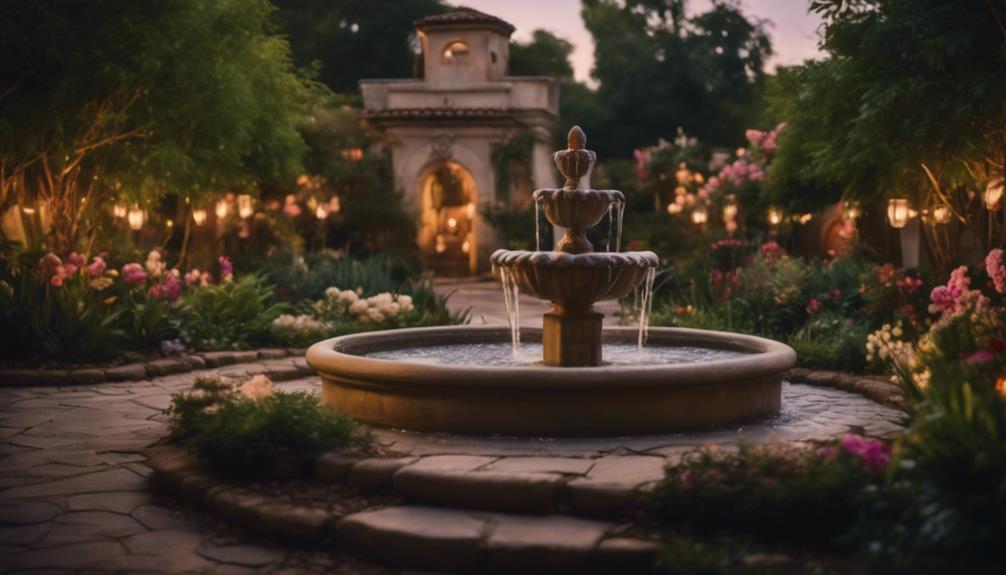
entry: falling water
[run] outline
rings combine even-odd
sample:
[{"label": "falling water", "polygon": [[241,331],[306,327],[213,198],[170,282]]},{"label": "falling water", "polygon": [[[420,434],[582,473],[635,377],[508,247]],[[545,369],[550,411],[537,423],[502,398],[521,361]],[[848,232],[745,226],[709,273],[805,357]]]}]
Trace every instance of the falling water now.
[{"label": "falling water", "polygon": [[624,213],[624,202],[616,200],[609,204],[608,213],[609,225],[607,242],[606,247],[606,251],[611,252],[612,239],[614,235],[614,252],[621,252],[621,238],[622,224]]},{"label": "falling water", "polygon": [[621,252],[621,247],[622,227],[625,208],[625,202],[623,200],[617,202],[617,210],[616,233],[616,252]]},{"label": "falling water", "polygon": [[541,251],[540,216],[541,204],[542,202],[536,199],[534,203],[535,203],[535,211],[534,215],[535,229],[535,251]]},{"label": "falling water", "polygon": [[[609,204],[608,213],[608,218],[609,222],[607,239],[606,246],[606,252],[611,252],[611,242],[614,231],[614,223],[613,208],[615,205],[614,201],[613,203]],[[617,244],[616,249],[617,251]],[[610,276],[610,270],[609,273]]]},{"label": "falling water", "polygon": [[646,276],[642,288],[642,297],[637,300],[639,319],[639,330],[637,346],[640,352],[642,351],[647,339],[650,315],[652,307],[653,287],[655,276],[655,268],[647,268]]},{"label": "falling water", "polygon": [[504,301],[506,308],[508,321],[511,329],[512,352],[515,357],[519,355],[520,337],[519,306],[519,299],[518,286],[514,274],[514,270],[507,267],[500,267],[499,269],[502,282]]}]

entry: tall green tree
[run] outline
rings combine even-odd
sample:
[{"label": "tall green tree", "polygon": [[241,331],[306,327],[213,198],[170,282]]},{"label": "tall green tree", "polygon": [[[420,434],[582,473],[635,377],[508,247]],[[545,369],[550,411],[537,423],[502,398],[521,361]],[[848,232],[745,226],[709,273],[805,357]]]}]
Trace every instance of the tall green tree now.
[{"label": "tall green tree", "polygon": [[736,0],[713,0],[710,10],[688,17],[686,0],[583,0],[582,16],[595,41],[595,67],[592,73],[599,83],[598,95],[602,105],[610,111],[610,120],[603,132],[603,140],[594,139],[599,151],[625,156],[634,148],[673,134],[678,126],[705,141],[723,145],[741,144],[745,128],[758,112],[760,88],[764,81],[764,63],[773,51],[762,22],[747,17]]},{"label": "tall green tree", "polygon": [[72,250],[87,233],[88,215],[114,198],[144,203],[173,192],[193,199],[231,187],[290,178],[298,172],[306,146],[297,130],[319,89],[294,69],[285,40],[272,34],[271,5],[265,0],[204,1],[198,0],[71,2],[44,0],[25,2],[5,0],[0,6],[0,211],[15,205],[39,205],[50,220],[49,246],[57,250]]},{"label": "tall green tree", "polygon": [[393,3],[352,0],[274,0],[278,8],[274,19],[290,41],[296,63],[304,67],[315,62],[319,67],[320,80],[336,92],[357,92],[359,79],[367,78],[385,78],[418,77],[423,71],[419,42],[412,23],[422,17],[445,12],[450,8],[441,0],[397,0]]},{"label": "tall green tree", "polygon": [[525,42],[510,42],[509,74],[517,76],[550,76],[558,81],[560,90],[559,117],[554,137],[557,148],[565,148],[568,130],[573,125],[579,125],[590,135],[596,134],[605,126],[609,116],[607,111],[599,100],[597,93],[585,84],[574,79],[571,57],[573,46],[570,42],[546,30],[538,29],[533,32],[531,41]]},{"label": "tall green tree", "polygon": [[911,198],[918,210],[940,204],[952,210],[955,222],[987,240],[1004,231],[977,209],[982,191],[989,181],[1003,176],[1006,163],[1006,24],[1006,4],[992,0],[813,0],[810,8],[824,17],[824,60],[781,71],[768,92],[772,112],[787,123],[769,173],[771,189],[781,202],[807,209],[826,205],[843,197],[868,202],[891,195]]}]

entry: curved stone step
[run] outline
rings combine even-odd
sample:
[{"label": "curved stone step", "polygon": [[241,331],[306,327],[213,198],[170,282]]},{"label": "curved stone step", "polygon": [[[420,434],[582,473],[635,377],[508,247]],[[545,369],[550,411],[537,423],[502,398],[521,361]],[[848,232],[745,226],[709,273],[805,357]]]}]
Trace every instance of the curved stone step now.
[{"label": "curved stone step", "polygon": [[478,573],[647,573],[651,567],[658,546],[655,542],[618,536],[617,524],[560,515],[527,516],[416,506],[400,506],[352,514],[341,519],[336,526],[336,540],[345,547],[380,562],[409,568]]},{"label": "curved stone step", "polygon": [[318,480],[344,482],[361,489],[389,491],[409,501],[430,505],[525,514],[547,514],[559,512],[577,516],[607,519],[625,517],[640,507],[649,488],[662,478],[667,460],[662,456],[638,455],[610,455],[597,458],[549,457],[498,457],[455,455],[435,455],[418,458],[390,459],[374,458],[362,459],[329,453],[318,458],[314,467]]}]

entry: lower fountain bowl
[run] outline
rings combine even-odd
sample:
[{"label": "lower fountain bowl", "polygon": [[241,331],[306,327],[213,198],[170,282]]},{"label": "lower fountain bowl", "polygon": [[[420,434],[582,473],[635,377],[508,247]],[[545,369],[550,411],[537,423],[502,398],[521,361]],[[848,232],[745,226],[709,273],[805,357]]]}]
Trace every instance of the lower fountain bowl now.
[{"label": "lower fountain bowl", "polygon": [[[776,414],[780,406],[782,374],[795,364],[796,354],[789,346],[766,339],[733,333],[674,328],[651,328],[647,346],[690,346],[743,352],[728,359],[661,365],[626,365],[577,368],[562,368],[539,366],[444,365],[414,360],[378,359],[366,354],[406,348],[510,341],[510,330],[505,327],[452,326],[393,330],[343,336],[316,343],[307,352],[307,363],[323,377],[323,403],[365,424],[427,432],[515,436],[606,436],[685,431],[714,428],[762,419]],[[633,328],[605,328],[605,343],[634,342],[638,332]],[[524,342],[540,341],[541,330],[523,330]]]}]

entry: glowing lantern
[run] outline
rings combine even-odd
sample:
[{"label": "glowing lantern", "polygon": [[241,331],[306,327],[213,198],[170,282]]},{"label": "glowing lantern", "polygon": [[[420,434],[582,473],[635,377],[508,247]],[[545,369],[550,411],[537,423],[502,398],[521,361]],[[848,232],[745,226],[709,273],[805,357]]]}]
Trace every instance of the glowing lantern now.
[{"label": "glowing lantern", "polygon": [[113,216],[117,218],[125,218],[127,214],[127,210],[125,206],[118,204],[113,204],[112,211]]},{"label": "glowing lantern", "polygon": [[138,230],[142,228],[146,218],[145,211],[138,207],[134,207],[128,211],[127,216],[128,225],[133,230]]},{"label": "glowing lantern", "polygon": [[723,217],[725,221],[731,221],[737,216],[738,210],[737,206],[734,204],[728,204],[723,207]]},{"label": "glowing lantern", "polygon": [[165,224],[168,229],[170,229],[172,228],[174,224],[173,220],[169,219],[167,220],[166,220]]},{"label": "glowing lantern", "polygon": [[667,207],[667,212],[670,214],[677,214],[681,212],[682,208],[681,204],[674,202],[670,202]]},{"label": "glowing lantern", "polygon": [[465,208],[466,216],[470,219],[474,219],[476,212],[476,204],[473,202],[469,202]]},{"label": "glowing lantern", "polygon": [[192,217],[194,222],[196,226],[201,226],[205,224],[207,220],[208,216],[207,211],[203,209],[195,209],[192,213]]},{"label": "glowing lantern", "polygon": [[798,220],[801,225],[805,225],[813,219],[813,215],[809,213],[799,216]]},{"label": "glowing lantern", "polygon": [[1004,193],[1004,182],[1003,178],[998,178],[989,182],[984,193],[984,202],[987,209],[991,211],[997,208]]},{"label": "glowing lantern", "polygon": [[463,242],[462,247],[462,252],[467,255],[470,251],[470,242],[467,240]]},{"label": "glowing lantern", "polygon": [[911,209],[908,200],[903,198],[893,198],[889,200],[887,208],[887,216],[891,227],[898,229],[904,228],[911,217]]},{"label": "glowing lantern", "polygon": [[440,254],[446,251],[446,243],[443,235],[438,234],[436,237],[435,248],[436,253]]},{"label": "glowing lantern", "polygon": [[844,212],[845,216],[849,219],[855,220],[859,218],[861,214],[859,206],[857,204],[850,202],[846,202],[844,205]]},{"label": "glowing lantern", "polygon": [[327,218],[329,214],[326,204],[318,204],[316,208],[315,215],[318,220],[323,220]]},{"label": "glowing lantern", "polygon": [[447,227],[449,232],[453,233],[457,232],[458,225],[458,221],[454,218],[448,218],[447,222]]},{"label": "glowing lantern", "polygon": [[341,210],[341,202],[339,196],[333,196],[329,202],[328,209],[330,213],[339,213]]},{"label": "glowing lantern", "polygon": [[952,214],[949,207],[944,205],[935,207],[932,211],[932,215],[933,221],[939,224],[946,224],[950,222]]},{"label": "glowing lantern", "polygon": [[36,212],[35,208],[31,207],[22,207],[22,212],[27,215],[32,215]]},{"label": "glowing lantern", "polygon": [[238,214],[243,219],[249,218],[253,214],[254,210],[253,211],[252,197],[247,194],[242,194],[237,196],[238,204]]},{"label": "glowing lantern", "polygon": [[773,207],[768,210],[767,217],[769,224],[775,226],[781,224],[784,218],[782,210],[778,208]]},{"label": "glowing lantern", "polygon": [[218,219],[223,219],[227,217],[228,213],[228,203],[225,199],[221,199],[216,202],[215,207],[215,213]]},{"label": "glowing lantern", "polygon": [[699,225],[707,223],[708,216],[707,212],[703,209],[692,211],[691,218],[693,223]]}]

